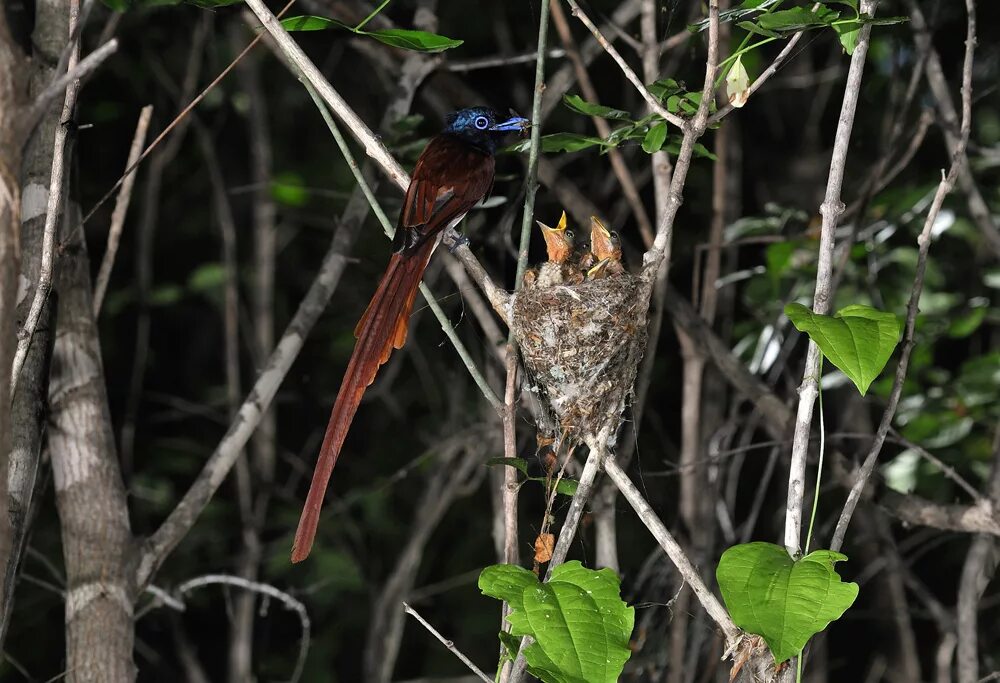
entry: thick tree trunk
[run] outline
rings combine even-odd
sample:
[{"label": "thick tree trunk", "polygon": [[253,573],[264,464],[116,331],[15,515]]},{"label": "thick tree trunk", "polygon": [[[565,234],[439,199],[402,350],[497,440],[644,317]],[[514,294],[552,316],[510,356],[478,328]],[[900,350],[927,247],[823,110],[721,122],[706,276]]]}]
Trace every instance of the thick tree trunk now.
[{"label": "thick tree trunk", "polygon": [[67,593],[65,609],[68,681],[131,681],[137,675],[132,660],[134,586],[130,569],[134,556],[124,489],[115,450],[96,326],[93,316],[89,265],[77,208],[72,204],[63,238],[66,248],[55,284],[59,296],[58,317],[50,390],[52,414],[50,445],[58,511],[60,516],[67,581]]},{"label": "thick tree trunk", "polygon": [[[52,286],[58,297],[57,322],[48,395],[51,413],[49,443],[62,540],[67,587],[65,607],[67,681],[131,681],[137,675],[132,661],[134,589],[129,569],[133,548],[125,496],[112,435],[99,342],[93,314],[90,269],[77,203],[63,200],[64,213],[57,232],[57,244],[61,245]],[[58,103],[50,109],[30,144],[24,168],[25,246],[32,260],[39,259],[48,194],[62,189],[48,186],[53,152],[53,135],[64,113]],[[40,0],[36,5],[32,90],[37,93],[48,84],[69,37],[70,0]],[[65,164],[68,170],[71,156],[67,151]]]}]

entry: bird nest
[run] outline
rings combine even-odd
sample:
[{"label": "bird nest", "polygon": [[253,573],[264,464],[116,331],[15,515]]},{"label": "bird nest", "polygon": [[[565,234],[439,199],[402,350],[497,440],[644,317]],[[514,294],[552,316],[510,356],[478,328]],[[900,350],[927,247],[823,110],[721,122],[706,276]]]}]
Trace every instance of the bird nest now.
[{"label": "bird nest", "polygon": [[610,277],[591,280],[578,284],[525,288],[515,294],[512,304],[512,328],[535,391],[549,404],[562,429],[576,438],[597,434],[607,426],[613,434],[621,424],[623,411],[630,396],[645,346],[648,302],[638,278],[626,272]]}]

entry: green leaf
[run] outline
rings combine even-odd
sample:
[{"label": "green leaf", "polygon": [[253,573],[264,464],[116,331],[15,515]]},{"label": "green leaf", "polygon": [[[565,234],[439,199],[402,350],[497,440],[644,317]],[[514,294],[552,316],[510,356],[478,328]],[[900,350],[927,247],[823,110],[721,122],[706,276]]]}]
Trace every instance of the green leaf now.
[{"label": "green leaf", "polygon": [[620,584],[617,575],[610,568],[597,571],[585,568],[577,560],[555,567],[550,582],[542,584],[526,569],[504,565],[488,566],[480,576],[479,587],[485,594],[507,601],[512,610],[508,617],[512,636],[531,636],[535,641],[524,650],[529,672],[546,683],[612,683],[617,681],[631,652],[627,645],[634,626],[634,608],[628,606],[620,599]]},{"label": "green leaf", "polygon": [[798,330],[807,334],[819,346],[825,357],[852,380],[863,396],[872,382],[881,373],[898,342],[901,329],[900,321],[894,314],[880,311],[865,305],[851,305],[842,309],[834,316],[818,315],[802,304],[792,303],[785,306],[785,312]]},{"label": "green leaf", "polygon": [[341,22],[331,19],[323,17],[311,15],[302,15],[288,18],[282,20],[281,24],[288,32],[305,31],[316,31],[337,28],[353,31],[353,28]]},{"label": "green leaf", "polygon": [[572,496],[576,494],[579,485],[578,481],[571,479],[563,478],[558,481],[556,488],[558,493],[563,495]]},{"label": "green leaf", "polygon": [[494,457],[496,458],[491,458],[486,461],[486,466],[510,466],[517,469],[527,476],[528,472],[528,464],[526,460],[522,458]]},{"label": "green leaf", "polygon": [[777,282],[787,270],[791,264],[791,258],[796,248],[796,244],[791,241],[783,241],[774,243],[768,246],[766,250],[766,255],[767,271],[772,280]]},{"label": "green leaf", "polygon": [[862,24],[855,21],[843,24],[837,24],[833,26],[834,30],[838,34],[838,38],[844,49],[848,55],[852,55],[856,47],[860,31]]},{"label": "green leaf", "polygon": [[861,23],[870,24],[874,26],[885,25],[891,25],[904,23],[910,21],[909,17],[905,16],[877,17],[872,17],[866,14],[860,14]]},{"label": "green leaf", "polygon": [[121,12],[128,10],[131,6],[131,0],[102,0],[103,4],[114,11]]},{"label": "green leaf", "polygon": [[200,266],[189,276],[187,284],[189,290],[201,293],[218,289],[224,284],[226,277],[225,268],[219,263],[207,263]]},{"label": "green leaf", "polygon": [[498,635],[501,642],[506,652],[506,656],[512,660],[516,659],[520,646],[520,639],[505,631],[500,631]]},{"label": "green leaf", "polygon": [[585,101],[579,95],[568,95],[563,98],[564,104],[571,109],[582,114],[599,117],[607,119],[631,120],[631,115],[629,112]]},{"label": "green leaf", "polygon": [[164,284],[152,290],[149,296],[149,304],[155,306],[163,306],[175,303],[181,299],[183,295],[183,290],[180,286],[173,284]]},{"label": "green leaf", "polygon": [[642,138],[646,135],[642,130],[642,126],[634,124],[619,127],[612,131],[604,141],[609,146],[616,146],[627,140],[635,138]]},{"label": "green leaf", "polygon": [[646,152],[651,154],[660,151],[666,141],[667,135],[667,127],[665,122],[660,122],[649,129],[644,138],[642,144],[642,149]]},{"label": "green leaf", "polygon": [[649,92],[654,95],[657,99],[661,101],[670,96],[684,92],[684,86],[678,83],[675,79],[668,78],[658,80],[648,86]]},{"label": "green leaf", "polygon": [[300,207],[305,205],[308,200],[308,192],[304,186],[302,178],[297,174],[289,172],[278,173],[272,182],[271,189],[271,195],[278,203],[294,207]]},{"label": "green leaf", "polygon": [[844,583],[834,569],[834,563],[848,559],[845,555],[827,550],[817,550],[796,561],[792,560],[783,547],[768,543],[755,542],[731,547],[722,554],[717,571],[717,580],[728,610],[737,626],[749,632],[762,636],[770,648],[776,663],[781,663],[800,652],[810,638],[841,616],[855,601],[859,591],[857,583]]},{"label": "green leaf", "polygon": [[974,333],[980,326],[984,320],[987,310],[985,306],[973,308],[950,323],[948,330],[948,336],[954,338],[962,338],[967,337]]},{"label": "green leaf", "polygon": [[782,38],[781,34],[775,31],[763,28],[751,21],[738,22],[737,26],[752,34],[756,34],[773,38]]},{"label": "green leaf", "polygon": [[808,28],[831,25],[839,16],[839,12],[834,11],[822,6],[815,11],[803,7],[798,7],[760,15],[757,24],[761,29],[774,31],[789,32],[799,31]]},{"label": "green leaf", "polygon": [[[719,12],[719,18],[721,22],[735,21],[744,17],[760,12],[777,3],[780,0],[745,0],[741,4],[733,8]],[[708,18],[703,20],[688,26],[688,30],[692,32],[699,32],[705,30],[709,24]]]},{"label": "green leaf", "polygon": [[390,46],[420,52],[435,53],[460,46],[464,41],[422,31],[403,29],[384,29],[376,31],[362,33]]},{"label": "green leaf", "polygon": [[481,573],[478,582],[478,586],[482,593],[508,603],[513,610],[523,611],[523,595],[525,590],[538,585],[538,580],[534,573],[520,566],[505,564],[487,566]]},{"label": "green leaf", "polygon": [[[462,45],[464,41],[428,32],[408,29],[386,29],[374,31],[367,31],[355,28],[333,19],[311,15],[303,15],[285,19],[280,22],[288,31],[315,31],[331,29],[341,29],[372,38],[390,46],[419,52],[436,53]],[[227,2],[238,2],[243,0],[223,0]],[[196,0],[213,2],[216,0]]]},{"label": "green leaf", "polygon": [[[610,146],[603,139],[571,133],[555,133],[541,136],[541,148],[543,152],[573,152],[595,146],[605,147]],[[506,151],[517,152],[526,152],[530,147],[530,140],[525,139],[518,142],[506,148]]]}]

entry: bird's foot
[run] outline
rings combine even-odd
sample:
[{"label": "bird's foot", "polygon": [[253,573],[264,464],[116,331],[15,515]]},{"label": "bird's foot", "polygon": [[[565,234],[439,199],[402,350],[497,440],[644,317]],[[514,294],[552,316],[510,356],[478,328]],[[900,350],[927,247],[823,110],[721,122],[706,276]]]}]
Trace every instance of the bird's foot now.
[{"label": "bird's foot", "polygon": [[445,245],[452,254],[461,246],[467,246],[470,242],[469,238],[453,229],[449,229],[444,236]]}]

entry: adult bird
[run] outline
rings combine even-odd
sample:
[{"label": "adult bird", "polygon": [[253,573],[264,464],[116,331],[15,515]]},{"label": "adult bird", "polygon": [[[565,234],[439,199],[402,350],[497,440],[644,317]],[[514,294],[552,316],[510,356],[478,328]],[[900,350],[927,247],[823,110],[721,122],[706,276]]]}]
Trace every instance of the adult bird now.
[{"label": "adult bird", "polygon": [[489,108],[476,107],[460,110],[449,115],[444,130],[429,142],[417,160],[398,220],[389,263],[365,312],[355,328],[356,343],[331,414],[295,537],[291,556],[292,562],[303,561],[310,552],[316,533],[322,504],[331,474],[362,396],[394,349],[402,348],[407,335],[408,321],[420,281],[432,254],[447,230],[454,228],[472,207],[481,201],[491,189],[494,178],[494,154],[498,143],[508,132],[525,130],[529,121],[518,116],[502,117]]}]

